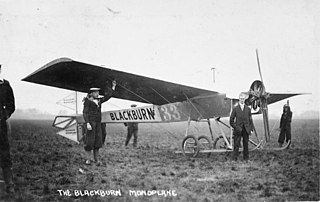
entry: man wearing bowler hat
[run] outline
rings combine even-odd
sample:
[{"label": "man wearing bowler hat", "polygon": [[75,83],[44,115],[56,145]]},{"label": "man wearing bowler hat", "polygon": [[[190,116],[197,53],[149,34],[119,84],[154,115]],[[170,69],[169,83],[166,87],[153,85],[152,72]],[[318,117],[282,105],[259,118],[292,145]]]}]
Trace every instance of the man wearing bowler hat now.
[{"label": "man wearing bowler hat", "polygon": [[[101,164],[101,161],[99,159],[99,150],[103,144],[102,140],[101,117],[101,106],[105,101],[109,100],[112,96],[116,86],[116,81],[112,81],[112,90],[108,85],[103,98],[100,98],[99,95],[100,88],[90,88],[88,95],[84,100],[84,104],[83,115],[85,122],[86,133],[85,142],[85,146],[84,148],[87,153],[87,157],[86,164],[89,165],[94,161],[98,164]],[[90,157],[93,150],[93,159],[90,159]]]},{"label": "man wearing bowler hat", "polygon": [[3,171],[3,177],[5,182],[6,188],[6,192],[10,194],[14,192],[14,188],[12,170],[12,165],[10,153],[10,147],[8,139],[7,126],[7,121],[12,114],[15,110],[15,103],[13,91],[8,81],[4,79],[3,79],[1,74],[2,68],[2,67],[0,63],[0,164]]}]

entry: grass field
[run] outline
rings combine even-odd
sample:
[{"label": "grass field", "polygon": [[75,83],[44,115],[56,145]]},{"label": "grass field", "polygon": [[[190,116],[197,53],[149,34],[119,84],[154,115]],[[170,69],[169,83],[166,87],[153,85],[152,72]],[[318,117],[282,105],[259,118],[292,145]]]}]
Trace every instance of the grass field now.
[{"label": "grass field", "polygon": [[[11,133],[10,140],[13,163],[14,179],[16,186],[16,195],[12,197],[5,196],[2,189],[0,193],[2,201],[161,201],[283,201],[320,200],[319,195],[319,120],[293,120],[292,127],[292,148],[281,151],[250,151],[250,158],[252,162],[246,163],[242,161],[234,162],[230,160],[230,153],[214,153],[209,157],[202,155],[194,159],[187,159],[180,154],[174,152],[180,149],[187,123],[153,124],[139,124],[139,149],[132,149],[132,142],[129,148],[123,147],[127,130],[122,124],[108,125],[106,145],[101,151],[103,165],[99,166],[94,165],[84,166],[83,146],[55,134],[57,130],[51,127],[51,121],[20,120],[11,120]],[[76,196],[77,190],[111,190],[121,192],[121,196],[88,196]],[[207,125],[203,123],[193,123],[190,129],[190,134],[201,135],[209,135]],[[138,190],[150,191],[155,190],[160,191],[152,196],[136,196],[132,193],[144,193]],[[276,146],[278,132],[273,131],[271,146]],[[269,123],[272,128],[278,128],[278,120],[274,120]],[[260,133],[262,130],[262,123],[258,121],[254,124]],[[161,190],[165,190],[168,196],[160,195]],[[64,194],[60,194],[59,190],[65,190]],[[218,130],[214,127],[215,135]]]}]

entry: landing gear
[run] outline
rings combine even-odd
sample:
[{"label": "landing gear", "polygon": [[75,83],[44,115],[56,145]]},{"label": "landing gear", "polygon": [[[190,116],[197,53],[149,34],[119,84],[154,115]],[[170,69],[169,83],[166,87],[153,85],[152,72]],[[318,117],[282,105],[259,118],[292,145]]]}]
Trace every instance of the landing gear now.
[{"label": "landing gear", "polygon": [[212,141],[206,136],[202,135],[197,138],[193,135],[188,135],[183,139],[182,146],[182,150],[183,154],[187,157],[191,157],[193,158],[197,157],[199,153],[207,153],[208,158],[209,157],[211,153],[209,152],[212,151],[213,147]]},{"label": "landing gear", "polygon": [[[210,141],[209,137],[203,135],[198,137],[199,147],[200,147],[199,150],[200,152],[209,151],[213,149],[213,145],[211,139]],[[211,154],[211,152],[208,152],[207,155],[208,158]]]},{"label": "landing gear", "polygon": [[[232,151],[232,149],[228,147],[228,145],[224,139],[224,137],[222,136],[218,136],[220,137],[216,138],[213,144],[213,149],[219,150],[220,149],[225,149],[231,151]],[[249,145],[248,143],[249,148],[249,151],[252,151],[258,149],[261,145],[261,144],[259,141],[258,143],[254,141],[251,139],[249,139]],[[240,151],[242,148],[242,141],[240,144]],[[230,139],[228,136],[227,140],[230,144]]]},{"label": "landing gear", "polygon": [[[188,129],[190,125],[190,120],[188,123],[188,127],[186,131],[186,135],[182,142],[182,152],[185,156],[189,158],[193,158],[197,157],[200,153],[204,153],[209,157],[214,151],[215,153],[222,152],[229,152],[233,151],[233,132],[230,126],[222,122],[219,117],[214,119],[220,131],[220,133],[218,137],[214,139],[213,132],[211,128],[210,121],[206,120],[209,126],[211,137],[202,135],[198,137],[192,135],[188,135]],[[261,148],[261,143],[257,137],[257,141],[253,141],[252,139],[249,139],[249,151],[255,150]],[[230,129],[230,135],[227,136],[222,129],[221,125],[223,125]],[[242,150],[242,146],[240,146],[240,150]]]},{"label": "landing gear", "polygon": [[185,137],[182,142],[182,151],[185,156],[191,158],[189,157],[193,157],[193,158],[197,156],[199,152],[199,142],[196,137],[192,135],[189,135]]},{"label": "landing gear", "polygon": [[208,124],[211,136],[211,139],[208,137],[204,135],[198,136],[200,137],[196,137],[193,135],[188,135],[191,119],[189,118],[188,122],[188,126],[186,130],[186,136],[183,140],[182,145],[182,153],[187,157],[198,157],[196,156],[200,153],[207,153],[208,158],[213,148],[213,142],[212,144],[213,136],[212,130],[211,128],[210,121],[208,118],[206,121]]},{"label": "landing gear", "polygon": [[[213,145],[213,149],[228,149],[228,146],[223,137],[224,136],[219,136],[219,137],[215,139]],[[227,140],[230,142],[230,138],[228,136]]]}]

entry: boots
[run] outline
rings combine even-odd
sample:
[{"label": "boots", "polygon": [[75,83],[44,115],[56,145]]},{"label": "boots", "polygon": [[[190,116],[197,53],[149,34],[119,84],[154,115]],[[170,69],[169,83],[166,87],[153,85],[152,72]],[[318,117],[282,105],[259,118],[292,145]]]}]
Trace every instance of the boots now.
[{"label": "boots", "polygon": [[127,147],[129,143],[130,139],[130,138],[127,137],[125,143],[125,147]]},{"label": "boots", "polygon": [[137,146],[137,140],[138,139],[134,138],[133,147],[136,148]]},{"label": "boots", "polygon": [[96,162],[96,165],[100,166],[101,165],[101,161],[99,159],[99,150],[98,149],[94,149],[93,153],[95,162]]},{"label": "boots", "polygon": [[94,161],[97,161],[99,156],[99,151],[96,149],[94,149],[93,152],[94,157]]},{"label": "boots", "polygon": [[15,192],[14,189],[13,177],[12,173],[12,169],[10,168],[3,168],[3,177],[5,182],[6,188],[6,192],[9,194],[11,194]]}]

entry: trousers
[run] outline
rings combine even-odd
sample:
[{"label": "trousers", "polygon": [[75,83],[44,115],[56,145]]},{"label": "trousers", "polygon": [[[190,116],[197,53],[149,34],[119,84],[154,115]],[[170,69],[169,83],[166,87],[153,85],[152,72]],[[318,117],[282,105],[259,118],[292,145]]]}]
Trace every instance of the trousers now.
[{"label": "trousers", "polygon": [[12,166],[10,151],[10,147],[8,138],[7,129],[7,124],[5,120],[0,120],[0,164],[2,169],[9,168],[13,167]]},{"label": "trousers", "polygon": [[290,140],[291,140],[291,126],[284,126],[283,128],[282,126],[279,136],[278,143],[283,144],[286,139],[286,143],[287,142]]},{"label": "trousers", "polygon": [[249,135],[246,131],[245,127],[243,126],[241,131],[238,131],[234,133],[234,144],[233,159],[236,160],[238,159],[239,151],[240,146],[241,138],[243,139],[243,158],[244,160],[248,160],[249,158],[249,150],[248,145],[249,139]]},{"label": "trousers", "polygon": [[134,136],[133,145],[135,147],[137,146],[138,130],[136,129],[132,129],[129,127],[128,126],[127,132],[127,136],[125,144],[125,146],[127,146],[132,136]]}]

